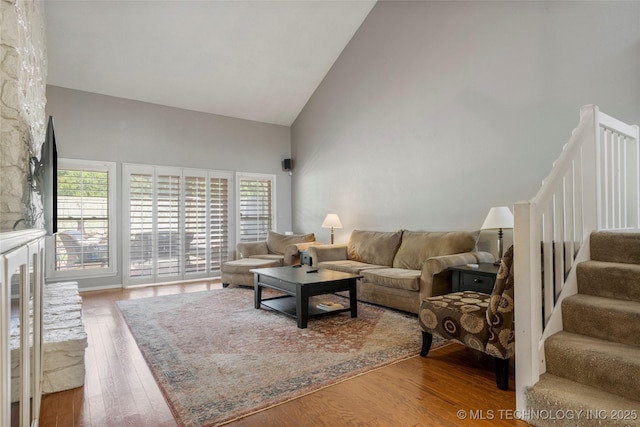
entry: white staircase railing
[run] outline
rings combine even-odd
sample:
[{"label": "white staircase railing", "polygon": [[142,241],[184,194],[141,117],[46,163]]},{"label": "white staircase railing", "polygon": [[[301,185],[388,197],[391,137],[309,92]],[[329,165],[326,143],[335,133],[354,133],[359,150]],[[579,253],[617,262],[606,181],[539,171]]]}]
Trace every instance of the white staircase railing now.
[{"label": "white staircase railing", "polygon": [[541,374],[545,372],[544,339],[562,329],[560,305],[563,298],[577,293],[574,265],[589,258],[589,234],[595,230],[624,229],[640,229],[640,166],[639,127],[625,124],[599,111],[598,106],[588,105],[580,109],[580,121],[536,196],[529,201],[519,202],[514,205],[514,248],[516,347],[516,412],[526,414],[526,390],[537,382]]}]

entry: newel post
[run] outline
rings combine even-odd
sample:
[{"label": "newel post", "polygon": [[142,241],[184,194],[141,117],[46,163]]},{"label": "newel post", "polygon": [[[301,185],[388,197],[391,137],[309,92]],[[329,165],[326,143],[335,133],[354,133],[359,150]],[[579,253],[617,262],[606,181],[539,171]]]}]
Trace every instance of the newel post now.
[{"label": "newel post", "polygon": [[515,283],[514,294],[515,315],[516,379],[516,410],[520,412],[527,410],[526,391],[538,381],[544,361],[544,357],[540,350],[540,339],[542,332],[540,249],[540,228],[536,213],[536,205],[528,201],[514,204],[514,279]]}]

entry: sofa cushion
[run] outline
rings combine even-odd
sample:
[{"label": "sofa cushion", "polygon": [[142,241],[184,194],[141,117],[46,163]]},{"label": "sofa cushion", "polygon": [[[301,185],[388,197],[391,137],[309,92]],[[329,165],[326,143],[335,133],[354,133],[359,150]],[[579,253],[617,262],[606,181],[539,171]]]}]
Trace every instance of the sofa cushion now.
[{"label": "sofa cushion", "polygon": [[475,247],[478,233],[472,232],[417,232],[405,230],[402,235],[402,241],[393,262],[393,267],[417,270],[421,270],[424,264],[430,257],[454,254],[465,252],[473,251]]},{"label": "sofa cushion", "polygon": [[350,236],[347,248],[348,259],[374,265],[392,266],[393,260],[401,241],[402,231],[392,232],[362,231],[360,230],[353,230]]},{"label": "sofa cushion", "polygon": [[248,258],[252,256],[259,255],[264,255],[268,254],[268,249],[266,241],[261,241],[257,242],[242,242],[237,244],[237,250],[239,258]]},{"label": "sofa cushion", "polygon": [[287,246],[294,244],[302,243],[311,242],[315,241],[315,237],[314,233],[312,233],[301,235],[283,235],[275,232],[269,231],[266,242],[269,249],[269,252],[277,254],[283,255]]},{"label": "sofa cushion", "polygon": [[276,260],[270,260],[254,258],[244,258],[236,260],[224,262],[221,267],[222,273],[235,274],[253,274],[249,272],[251,269],[275,267],[282,265]]},{"label": "sofa cushion", "polygon": [[335,261],[328,261],[320,262],[313,265],[319,268],[324,268],[337,271],[354,274],[361,274],[361,272],[365,270],[370,269],[386,268],[387,266],[369,264],[351,260],[339,260]]},{"label": "sofa cushion", "polygon": [[364,281],[387,287],[415,291],[419,291],[420,287],[421,270],[414,270],[395,268],[382,268],[378,269],[364,270],[361,274],[363,275]]}]

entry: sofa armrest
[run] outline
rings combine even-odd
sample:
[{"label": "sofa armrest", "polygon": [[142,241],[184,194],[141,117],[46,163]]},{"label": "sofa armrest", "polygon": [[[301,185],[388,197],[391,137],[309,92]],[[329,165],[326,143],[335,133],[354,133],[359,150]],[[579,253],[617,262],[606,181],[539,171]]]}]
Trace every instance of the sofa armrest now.
[{"label": "sofa armrest", "polygon": [[309,247],[308,249],[314,265],[320,262],[342,260],[348,260],[347,249],[347,244],[341,244],[339,245],[314,245]]},{"label": "sofa armrest", "polygon": [[237,243],[236,248],[238,258],[248,258],[255,255],[268,255],[268,248],[265,240],[259,242],[253,242]]},{"label": "sofa armrest", "polygon": [[469,264],[470,263],[479,263],[494,262],[495,259],[491,253],[485,252],[468,252],[456,254],[439,256],[429,258],[423,266],[420,287],[420,296],[421,300],[437,295],[442,295],[451,292],[451,273],[448,269],[453,266]]},{"label": "sofa armrest", "polygon": [[289,245],[285,248],[284,255],[283,265],[292,265],[300,263],[300,252],[306,250],[312,246],[317,245],[321,245],[321,242],[314,241],[312,242],[308,242],[293,244]]},{"label": "sofa armrest", "polygon": [[301,243],[294,245],[297,247],[298,251],[302,251],[309,250],[311,246],[316,246],[325,245],[321,242],[317,241],[312,241],[314,242],[309,242]]}]

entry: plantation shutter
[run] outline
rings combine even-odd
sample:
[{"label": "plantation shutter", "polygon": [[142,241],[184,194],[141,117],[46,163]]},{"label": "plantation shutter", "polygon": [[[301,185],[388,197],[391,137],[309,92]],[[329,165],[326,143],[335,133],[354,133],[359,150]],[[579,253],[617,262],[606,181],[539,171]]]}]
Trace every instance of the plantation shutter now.
[{"label": "plantation shutter", "polygon": [[132,173],[129,177],[129,221],[130,225],[128,234],[129,252],[129,277],[134,278],[151,278],[153,274],[152,267],[152,262],[154,258],[154,251],[153,202],[153,184],[154,178],[152,173],[148,174]]},{"label": "plantation shutter", "polygon": [[128,262],[125,271],[125,284],[148,283],[156,281],[169,281],[211,276],[219,273],[221,263],[227,261],[228,245],[229,186],[230,174],[225,172],[137,165],[122,165],[128,187],[125,193],[128,224],[123,228],[130,245],[125,250],[125,258]]},{"label": "plantation shutter", "polygon": [[228,260],[229,228],[229,178],[212,177],[210,180],[210,209],[209,214],[210,230],[210,248],[211,254],[210,271],[220,271],[221,264]]},{"label": "plantation shutter", "polygon": [[94,274],[104,274],[104,271],[113,271],[111,235],[113,185],[112,176],[114,165],[99,162],[68,160],[60,159],[57,177],[57,233],[55,239],[55,262],[52,266],[54,272],[67,272],[69,276],[83,272],[83,276]]},{"label": "plantation shutter", "polygon": [[156,234],[157,240],[156,246],[157,262],[157,277],[162,278],[178,276],[182,274],[182,261],[183,255],[182,246],[181,225],[182,221],[181,214],[181,176],[172,174],[157,174],[156,218],[157,230]]},{"label": "plantation shutter", "polygon": [[207,219],[206,215],[207,197],[207,180],[206,176],[185,176],[185,200],[184,204],[185,214],[185,259],[186,263],[185,270],[187,274],[206,272],[207,250],[206,252],[207,230]]},{"label": "plantation shutter", "polygon": [[239,218],[238,225],[239,235],[238,242],[249,242],[262,241],[266,240],[268,232],[273,229],[274,223],[273,189],[275,177],[269,176],[260,176],[240,175],[238,180],[239,192]]}]

